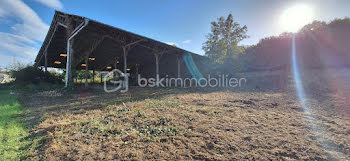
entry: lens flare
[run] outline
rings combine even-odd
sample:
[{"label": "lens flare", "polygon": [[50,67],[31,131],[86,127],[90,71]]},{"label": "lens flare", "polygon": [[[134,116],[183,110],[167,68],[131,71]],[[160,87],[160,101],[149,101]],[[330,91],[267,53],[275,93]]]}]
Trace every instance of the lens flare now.
[{"label": "lens flare", "polygon": [[304,108],[304,111],[308,112],[305,100],[306,99],[305,94],[303,88],[302,79],[301,81],[300,72],[298,66],[296,55],[295,34],[294,36],[293,34],[292,41],[292,62],[293,76],[295,84],[297,95],[302,107]]},{"label": "lens flare", "polygon": [[[321,136],[322,137],[316,139],[319,143],[324,149],[331,150],[337,149],[338,148],[330,144],[327,144],[327,138],[327,129],[321,126],[317,123],[316,122],[317,118],[312,114],[307,101],[307,97],[305,92],[304,91],[304,87],[302,82],[301,73],[302,68],[300,69],[299,70],[296,52],[296,44],[295,35],[293,35],[292,40],[292,71],[294,79],[296,91],[299,101],[302,107],[303,108],[305,121],[309,127],[312,134],[315,135]],[[346,158],[342,154],[338,154],[341,158]],[[329,157],[333,158],[334,157],[330,154],[329,153]]]}]

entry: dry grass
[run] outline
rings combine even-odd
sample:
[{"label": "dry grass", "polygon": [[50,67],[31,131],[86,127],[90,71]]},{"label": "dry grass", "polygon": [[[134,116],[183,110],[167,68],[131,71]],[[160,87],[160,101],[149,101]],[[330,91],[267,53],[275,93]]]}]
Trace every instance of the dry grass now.
[{"label": "dry grass", "polygon": [[336,159],[345,160],[350,157],[350,119],[345,110],[340,113],[330,108],[328,104],[331,100],[310,100],[313,104],[311,113],[307,114],[299,104],[293,94],[285,92],[236,92],[224,90],[208,91],[193,89],[158,89],[134,88],[126,94],[114,93],[108,94],[98,90],[92,90],[78,91],[73,94],[55,94],[50,97],[46,97],[41,94],[24,95],[22,101],[32,112],[28,118],[33,126],[32,136],[43,135],[42,145],[32,152],[29,159],[68,160],[110,160],[114,159],[131,160],[144,160],[148,159],[165,160],[187,160],[191,159],[206,160],[315,160],[329,160]]}]

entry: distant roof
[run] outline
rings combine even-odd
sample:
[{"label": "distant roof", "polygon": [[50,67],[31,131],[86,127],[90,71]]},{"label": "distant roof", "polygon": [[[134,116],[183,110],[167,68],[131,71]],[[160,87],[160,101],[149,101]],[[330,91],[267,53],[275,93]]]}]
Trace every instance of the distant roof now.
[{"label": "distant roof", "polygon": [[48,32],[35,61],[36,65],[41,66],[45,65],[44,54],[45,50],[47,51],[48,61],[48,67],[61,68],[65,68],[66,64],[66,57],[62,56],[67,53],[67,37],[71,35],[66,33],[73,33],[76,31],[70,32],[70,30],[75,29],[86,20],[89,20],[88,25],[79,32],[74,38],[72,47],[74,52],[74,67],[77,69],[82,69],[81,63],[82,64],[87,56],[96,59],[89,64],[89,69],[100,70],[105,70],[108,65],[114,68],[113,64],[117,63],[117,68],[122,69],[123,59],[123,53],[122,46],[130,43],[137,42],[130,50],[127,61],[128,67],[137,64],[141,65],[144,69],[149,68],[154,68],[155,59],[153,54],[154,52],[165,51],[160,61],[160,65],[166,65],[170,68],[176,67],[176,58],[184,54],[188,53],[192,55],[194,59],[207,59],[206,57],[192,53],[183,49],[149,38],[136,34],[84,17],[56,11]]}]

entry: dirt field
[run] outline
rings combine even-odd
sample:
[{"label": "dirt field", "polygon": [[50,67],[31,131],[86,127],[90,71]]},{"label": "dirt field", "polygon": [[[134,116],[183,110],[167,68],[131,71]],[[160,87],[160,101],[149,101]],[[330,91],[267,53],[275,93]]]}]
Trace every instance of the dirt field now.
[{"label": "dirt field", "polygon": [[[133,160],[157,159],[178,160],[196,159],[201,160],[239,160],[243,159],[258,160],[345,160],[350,157],[350,115],[348,107],[338,108],[330,106],[335,98],[341,98],[336,93],[332,96],[328,95],[319,100],[311,99],[307,112],[301,107],[293,93],[283,92],[239,92],[224,90],[174,89],[138,88],[134,87],[127,93],[113,93],[109,94],[97,89],[81,90],[70,93],[56,91],[42,92],[23,95],[20,101],[30,110],[28,120],[33,128],[30,138],[41,138],[36,148],[32,149],[28,159],[69,160],[110,160],[114,159]],[[337,104],[347,105],[346,98],[337,99]]]}]

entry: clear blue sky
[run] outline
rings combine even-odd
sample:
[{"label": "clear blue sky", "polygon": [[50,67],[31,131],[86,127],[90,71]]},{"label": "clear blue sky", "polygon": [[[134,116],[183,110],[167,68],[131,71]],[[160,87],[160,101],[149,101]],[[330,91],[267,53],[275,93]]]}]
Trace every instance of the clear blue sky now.
[{"label": "clear blue sky", "polygon": [[80,15],[145,36],[168,43],[174,43],[181,48],[200,54],[204,54],[201,48],[202,44],[206,40],[205,36],[210,32],[210,22],[215,20],[221,16],[226,16],[231,12],[235,20],[242,25],[247,25],[249,38],[241,42],[241,45],[249,45],[257,43],[262,38],[268,36],[277,35],[286,30],[280,23],[281,16],[286,10],[292,6],[300,4],[304,4],[312,8],[313,15],[312,20],[317,20],[330,21],[336,17],[341,18],[346,16],[350,17],[350,1],[346,0],[319,0],[315,1],[283,0],[218,0],[216,1],[210,0],[113,0],[87,1],[89,0],[0,0],[0,66],[5,66],[9,63],[13,62],[14,58],[25,63],[33,61],[41,45],[53,17],[55,9],[72,14]]}]

